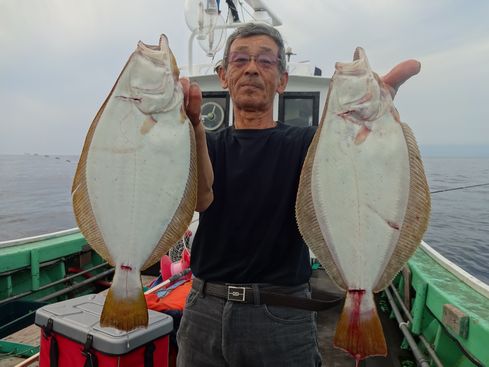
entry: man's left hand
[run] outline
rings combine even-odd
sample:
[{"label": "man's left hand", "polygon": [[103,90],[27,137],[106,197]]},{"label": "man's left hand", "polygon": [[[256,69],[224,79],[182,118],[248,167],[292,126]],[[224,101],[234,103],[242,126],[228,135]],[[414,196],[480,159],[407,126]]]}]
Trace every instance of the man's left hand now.
[{"label": "man's left hand", "polygon": [[392,96],[394,98],[400,86],[407,80],[413,76],[419,73],[421,66],[420,62],[416,60],[407,60],[403,62],[394,67],[394,68],[381,78],[384,83],[388,85]]}]

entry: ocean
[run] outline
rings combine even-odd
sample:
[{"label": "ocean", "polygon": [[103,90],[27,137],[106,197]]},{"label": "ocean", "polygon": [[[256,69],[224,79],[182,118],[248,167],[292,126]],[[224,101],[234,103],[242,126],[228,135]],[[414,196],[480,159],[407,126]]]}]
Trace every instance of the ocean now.
[{"label": "ocean", "polygon": [[[35,155],[0,155],[0,241],[32,236],[77,227],[72,211],[70,194],[72,180],[79,156]],[[468,272],[489,284],[489,207],[489,185],[477,187],[433,193],[430,224],[424,240],[443,255]],[[431,192],[473,185],[489,183],[489,158],[423,158]]]}]

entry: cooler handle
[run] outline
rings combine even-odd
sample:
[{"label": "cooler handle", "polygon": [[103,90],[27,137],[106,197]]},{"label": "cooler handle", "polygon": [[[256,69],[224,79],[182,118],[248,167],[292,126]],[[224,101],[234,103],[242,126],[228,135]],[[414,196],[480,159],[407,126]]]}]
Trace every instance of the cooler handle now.
[{"label": "cooler handle", "polygon": [[154,343],[151,342],[146,345],[146,346],[144,354],[144,367],[154,367],[154,360],[153,358],[154,352],[156,348],[154,344]]},{"label": "cooler handle", "polygon": [[42,328],[44,338],[49,339],[49,353],[50,367],[58,367],[58,361],[59,351],[58,344],[56,339],[52,333],[53,327],[53,319],[49,318],[47,321],[47,325]]},{"label": "cooler handle", "polygon": [[58,359],[59,353],[58,344],[56,339],[53,334],[50,337],[50,367],[58,367]]},{"label": "cooler handle", "polygon": [[96,355],[91,352],[90,351],[92,344],[93,340],[93,336],[89,334],[88,333],[87,337],[82,354],[86,358],[85,362],[84,367],[98,367],[98,361]]}]

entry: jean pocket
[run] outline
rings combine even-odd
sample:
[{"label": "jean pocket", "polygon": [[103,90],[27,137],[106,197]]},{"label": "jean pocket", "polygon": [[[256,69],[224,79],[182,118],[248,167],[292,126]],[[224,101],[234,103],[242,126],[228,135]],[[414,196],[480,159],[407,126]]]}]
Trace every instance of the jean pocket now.
[{"label": "jean pocket", "polygon": [[185,308],[191,307],[191,306],[195,305],[196,302],[199,297],[199,292],[191,288],[186,301]]},{"label": "jean pocket", "polygon": [[309,322],[313,322],[315,313],[316,312],[312,311],[305,310],[289,307],[275,306],[267,305],[263,305],[266,316],[270,319],[274,321],[286,324],[291,324]]}]

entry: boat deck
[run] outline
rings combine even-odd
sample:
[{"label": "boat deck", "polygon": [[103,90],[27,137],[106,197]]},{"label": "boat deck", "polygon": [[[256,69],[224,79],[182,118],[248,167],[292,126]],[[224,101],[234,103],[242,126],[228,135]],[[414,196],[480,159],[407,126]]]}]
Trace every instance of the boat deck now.
[{"label": "boat deck", "polygon": [[[333,308],[325,311],[318,312],[318,341],[324,366],[331,367],[351,367],[355,366],[353,357],[343,351],[333,347],[333,340],[336,326],[343,304],[341,303]],[[379,310],[379,315],[382,322],[389,353],[387,357],[372,357],[360,362],[358,367],[402,367],[399,359],[405,352],[399,348],[402,342],[397,324]],[[335,285],[327,275],[325,271],[318,270],[314,272],[311,279],[312,293],[313,298],[326,299],[333,294],[341,295],[342,293]]]},{"label": "boat deck", "polygon": [[[343,304],[341,304],[331,309],[324,311],[318,313],[318,340],[323,360],[323,365],[330,367],[354,367],[354,361],[351,356],[340,350],[333,348],[333,340],[336,324]],[[389,354],[387,358],[379,357],[370,358],[364,361],[360,362],[359,367],[400,367],[399,356],[400,351],[398,347],[401,343],[401,340],[395,324],[380,312],[379,313],[384,326],[384,331],[389,347]],[[314,272],[311,281],[314,298],[324,299],[329,297],[333,294],[341,295],[324,271],[319,270]],[[40,329],[37,325],[32,325],[3,339],[12,342],[36,346],[39,345]],[[0,360],[0,367],[14,366],[26,359],[4,356]],[[151,277],[143,277],[143,283],[147,284],[151,281]],[[35,362],[29,365],[33,367],[38,367],[38,362]]]},{"label": "boat deck", "polygon": [[[3,340],[15,343],[34,346],[39,346],[40,328],[36,325],[32,325],[28,327],[21,330],[2,339]],[[14,366],[24,361],[26,358],[20,358],[13,356],[4,355],[0,355],[0,367],[7,367]],[[38,362],[35,362],[29,366],[34,367],[39,366]]]}]

